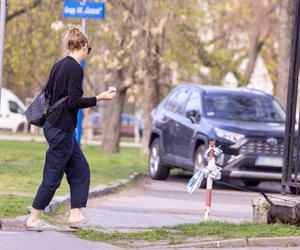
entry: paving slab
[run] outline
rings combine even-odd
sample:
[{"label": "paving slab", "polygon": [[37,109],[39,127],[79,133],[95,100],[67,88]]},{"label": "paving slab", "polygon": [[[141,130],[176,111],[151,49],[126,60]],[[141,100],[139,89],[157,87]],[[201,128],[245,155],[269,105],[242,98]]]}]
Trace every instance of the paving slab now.
[{"label": "paving slab", "polygon": [[72,235],[65,234],[57,232],[39,232],[41,233],[33,232],[6,232],[0,231],[0,249],[3,250],[121,250],[122,248],[114,246],[104,243],[96,242],[92,242],[80,239]]}]

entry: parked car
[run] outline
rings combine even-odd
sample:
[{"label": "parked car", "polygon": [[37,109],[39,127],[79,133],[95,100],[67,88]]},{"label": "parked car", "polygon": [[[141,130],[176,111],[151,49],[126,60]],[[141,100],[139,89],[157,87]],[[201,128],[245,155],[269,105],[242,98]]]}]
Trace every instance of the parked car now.
[{"label": "parked car", "polygon": [[24,104],[14,93],[9,90],[5,88],[2,88],[1,98],[0,117],[0,129],[14,132],[21,131],[23,130],[26,119],[24,112],[26,108]]},{"label": "parked car", "polygon": [[220,87],[214,87],[194,85],[183,85],[174,89],[158,106],[152,113],[153,121],[149,144],[149,172],[153,179],[165,180],[169,175],[170,168],[180,168],[194,172],[205,166],[204,153],[208,146],[209,140],[215,140],[217,145],[221,145],[223,153],[217,160],[217,164],[222,167],[222,177],[239,178],[248,186],[257,186],[262,180],[281,180],[283,163],[284,141],[285,111],[274,97],[261,91],[247,88],[239,88],[231,90]]}]

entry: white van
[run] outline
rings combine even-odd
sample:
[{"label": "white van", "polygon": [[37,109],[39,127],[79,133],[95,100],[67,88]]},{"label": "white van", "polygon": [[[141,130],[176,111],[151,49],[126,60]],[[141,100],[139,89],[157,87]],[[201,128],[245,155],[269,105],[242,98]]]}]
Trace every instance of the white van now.
[{"label": "white van", "polygon": [[1,95],[0,117],[0,130],[8,130],[14,132],[21,131],[23,130],[26,119],[24,112],[26,108],[24,104],[14,93],[9,90],[5,88],[2,88]]}]

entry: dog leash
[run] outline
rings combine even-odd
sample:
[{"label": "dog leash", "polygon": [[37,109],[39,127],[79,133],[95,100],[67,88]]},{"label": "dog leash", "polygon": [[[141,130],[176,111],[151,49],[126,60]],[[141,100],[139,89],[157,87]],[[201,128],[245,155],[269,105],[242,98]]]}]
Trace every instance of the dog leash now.
[{"label": "dog leash", "polygon": [[[261,191],[255,191],[240,187],[235,185],[220,181],[216,180],[214,180],[214,181],[219,183],[223,185],[224,185],[237,189],[247,192],[252,193],[257,193],[261,194],[263,192]],[[270,195],[268,194],[267,196],[278,200],[287,201],[289,202],[298,203],[298,202],[294,200],[281,198],[276,196]],[[291,198],[290,196],[286,195],[281,195],[284,196]]]},{"label": "dog leash", "polygon": [[[217,180],[215,180],[213,181],[221,184],[224,185],[237,189],[247,192],[252,193],[259,193],[260,195],[261,191],[255,191],[244,188],[231,184]],[[294,202],[295,203],[299,203],[293,200],[290,200],[278,197],[271,195],[268,194],[267,196],[272,198],[284,201]],[[282,195],[290,198],[291,198],[291,197],[287,195]]]},{"label": "dog leash", "polygon": [[[235,185],[231,184],[218,180],[214,180],[214,182],[227,186],[243,191],[251,193],[259,193],[260,195],[261,191],[255,191],[240,187],[240,186]],[[298,203],[300,203],[294,200],[286,199],[278,197],[271,195],[268,194],[268,198],[269,197],[279,200],[290,202],[292,202],[296,204]],[[172,168],[170,165],[161,163],[160,164],[167,167]],[[284,196],[291,198],[290,196],[283,194],[281,195]]]}]

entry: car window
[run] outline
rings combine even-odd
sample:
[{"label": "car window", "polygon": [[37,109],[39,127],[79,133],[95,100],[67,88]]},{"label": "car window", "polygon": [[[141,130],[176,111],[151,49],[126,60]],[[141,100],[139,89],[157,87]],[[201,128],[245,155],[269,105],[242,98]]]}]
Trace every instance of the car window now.
[{"label": "car window", "polygon": [[284,123],[285,119],[285,112],[281,107],[276,100],[268,97],[254,96],[256,97],[239,94],[233,94],[222,93],[218,94],[206,94],[204,99],[205,107],[205,112],[207,117],[229,120],[247,121],[258,122],[267,122]]},{"label": "car window", "polygon": [[170,110],[172,105],[173,105],[173,101],[174,102],[176,97],[179,92],[179,90],[175,90],[170,96],[167,100],[165,104],[165,108],[168,110]]},{"label": "car window", "polygon": [[23,110],[17,103],[13,101],[9,101],[9,110],[14,113],[23,113]]},{"label": "car window", "polygon": [[185,111],[194,110],[196,110],[200,112],[201,105],[201,101],[199,93],[195,91],[192,91],[192,92],[189,97],[187,103]]},{"label": "car window", "polygon": [[185,109],[185,106],[189,92],[188,89],[181,89],[181,90],[178,94],[175,99],[174,106],[173,104],[172,110],[174,113],[183,114]]}]

